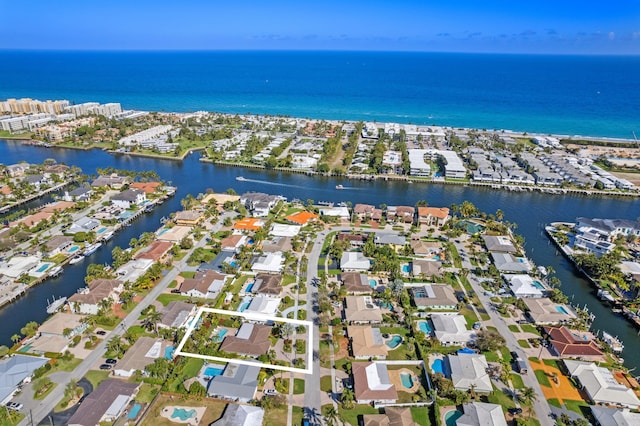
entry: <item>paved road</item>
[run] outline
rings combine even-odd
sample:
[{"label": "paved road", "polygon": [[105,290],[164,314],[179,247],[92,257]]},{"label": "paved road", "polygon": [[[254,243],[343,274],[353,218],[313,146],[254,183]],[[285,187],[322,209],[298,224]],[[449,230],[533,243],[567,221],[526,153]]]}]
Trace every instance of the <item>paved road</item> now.
[{"label": "paved road", "polygon": [[[70,380],[80,380],[98,361],[103,356],[108,342],[111,338],[122,335],[124,331],[136,323],[143,310],[153,303],[161,293],[167,289],[169,285],[179,274],[182,270],[187,268],[186,261],[197,247],[203,247],[206,243],[206,235],[191,248],[179,263],[174,264],[174,268],[165,275],[161,280],[114,330],[104,337],[103,341],[71,372],[58,374],[56,379],[57,386],[43,401],[36,401],[32,398],[33,392],[31,385],[25,386],[22,394],[14,400],[24,403],[23,412],[28,415],[19,425],[30,425],[33,417],[33,424],[37,424],[49,414],[64,395],[65,387]],[[213,228],[212,232],[218,231],[225,216],[223,214],[219,219],[218,224]]]}]

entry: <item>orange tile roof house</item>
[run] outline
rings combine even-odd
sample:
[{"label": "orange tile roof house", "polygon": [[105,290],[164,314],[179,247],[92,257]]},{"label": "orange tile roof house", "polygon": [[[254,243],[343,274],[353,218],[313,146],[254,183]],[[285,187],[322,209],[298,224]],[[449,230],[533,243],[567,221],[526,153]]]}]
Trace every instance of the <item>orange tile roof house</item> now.
[{"label": "orange tile roof house", "polygon": [[367,404],[375,401],[381,403],[395,403],[398,398],[398,394],[395,385],[391,383],[387,367],[385,364],[374,362],[352,362],[352,369],[355,398],[359,404]]},{"label": "orange tile roof house", "polygon": [[573,357],[590,360],[600,359],[605,355],[594,341],[594,337],[591,333],[575,330],[571,330],[565,326],[555,327],[544,327],[544,331],[548,335],[550,344],[550,350],[559,356],[564,357]]},{"label": "orange tile roof house", "polygon": [[449,213],[450,212],[449,208],[422,207],[418,207],[418,223],[422,225],[442,227],[450,218]]},{"label": "orange tile roof house", "polygon": [[220,350],[241,355],[253,356],[265,355],[271,346],[270,336],[272,327],[262,324],[244,323],[237,332],[235,336],[226,335],[220,346]]},{"label": "orange tile roof house", "polygon": [[165,263],[169,258],[174,244],[170,242],[156,240],[152,242],[149,246],[145,247],[135,254],[134,259],[149,259],[155,262],[160,262]]},{"label": "orange tile roof house", "polygon": [[285,219],[293,223],[303,226],[310,222],[317,220],[318,215],[307,211],[301,211],[288,216]]},{"label": "orange tile roof house", "polygon": [[133,189],[138,189],[143,191],[147,194],[151,194],[155,192],[161,185],[161,183],[159,182],[133,182],[129,187]]},{"label": "orange tile roof house", "polygon": [[260,229],[264,225],[263,221],[257,218],[245,218],[236,222],[233,226],[233,228],[239,230],[243,230],[254,231]]},{"label": "orange tile roof house", "polygon": [[388,406],[384,408],[385,414],[367,414],[363,415],[363,420],[364,426],[418,426],[418,423],[414,422],[410,407],[402,407]]}]

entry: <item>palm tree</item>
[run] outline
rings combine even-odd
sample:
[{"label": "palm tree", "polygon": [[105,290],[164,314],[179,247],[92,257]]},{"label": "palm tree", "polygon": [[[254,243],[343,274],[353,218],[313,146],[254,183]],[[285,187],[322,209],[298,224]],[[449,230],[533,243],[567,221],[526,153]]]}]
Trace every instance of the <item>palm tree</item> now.
[{"label": "palm tree", "polygon": [[338,412],[333,405],[332,405],[325,409],[324,417],[326,418],[328,425],[332,426],[337,419],[338,417]]},{"label": "palm tree", "polygon": [[518,397],[524,404],[528,406],[528,412],[529,418],[531,415],[531,411],[533,403],[537,400],[537,395],[534,389],[530,387],[524,387],[519,393]]},{"label": "palm tree", "polygon": [[114,336],[107,342],[107,346],[106,346],[108,351],[111,352],[119,354],[120,353],[122,349],[122,345],[121,341],[120,336]]},{"label": "palm tree", "polygon": [[355,405],[355,396],[353,391],[349,389],[344,389],[342,394],[341,397],[341,401],[343,408],[348,409],[352,409]]},{"label": "palm tree", "polygon": [[157,323],[161,320],[161,316],[160,312],[154,310],[150,310],[145,316],[143,323],[145,327],[145,328],[154,330],[156,335],[158,335]]},{"label": "palm tree", "polygon": [[18,334],[14,334],[13,336],[12,334],[11,341],[15,344],[16,344],[21,340],[21,336]]}]

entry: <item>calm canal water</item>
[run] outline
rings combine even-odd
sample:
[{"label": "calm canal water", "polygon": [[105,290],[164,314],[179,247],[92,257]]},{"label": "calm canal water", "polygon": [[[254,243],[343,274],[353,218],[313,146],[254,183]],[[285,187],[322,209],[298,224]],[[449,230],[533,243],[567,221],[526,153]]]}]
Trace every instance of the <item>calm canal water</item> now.
[{"label": "calm canal water", "polygon": [[[181,162],[123,155],[115,156],[99,150],[85,151],[25,146],[19,142],[1,141],[0,146],[0,161],[6,165],[24,160],[34,163],[40,163],[48,158],[79,167],[88,175],[96,174],[96,168],[109,167],[141,171],[155,170],[162,179],[178,187],[176,195],[149,214],[144,215],[129,227],[116,234],[111,241],[82,263],[66,267],[63,274],[32,289],[17,302],[0,309],[0,344],[10,344],[10,338],[27,322],[33,320],[40,322],[45,321],[47,300],[54,296],[69,296],[84,285],[84,274],[88,263],[111,263],[111,250],[116,246],[126,247],[130,239],[159,227],[161,218],[180,208],[180,200],[188,194],[196,195],[210,188],[220,192],[232,187],[239,193],[255,191],[284,195],[289,199],[324,201],[350,201],[354,203],[414,205],[416,201],[424,199],[432,206],[448,206],[468,200],[487,213],[502,209],[505,219],[518,225],[516,232],[525,237],[527,254],[539,265],[552,266],[563,284],[562,289],[576,305],[588,307],[596,316],[593,329],[607,331],[620,337],[625,345],[625,364],[632,368],[640,365],[640,357],[631,356],[640,352],[640,338],[632,325],[600,303],[588,283],[574,272],[573,267],[557,252],[543,232],[544,225],[554,221],[573,221],[579,216],[636,219],[640,214],[640,200],[575,196],[558,196],[535,193],[519,193],[459,186],[408,184],[404,182],[365,182],[228,167],[221,167],[199,162],[199,154],[193,154]],[[235,177],[243,175],[248,181],[236,181]],[[345,190],[335,190],[337,184],[344,184]]]}]

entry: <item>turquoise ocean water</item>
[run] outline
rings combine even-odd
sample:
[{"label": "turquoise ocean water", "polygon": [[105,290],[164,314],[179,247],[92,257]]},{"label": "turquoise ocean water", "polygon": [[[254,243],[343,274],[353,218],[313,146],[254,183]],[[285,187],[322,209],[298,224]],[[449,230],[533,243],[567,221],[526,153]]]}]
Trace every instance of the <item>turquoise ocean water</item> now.
[{"label": "turquoise ocean water", "polygon": [[640,57],[512,55],[425,53],[356,52],[70,52],[0,51],[0,98],[29,97],[40,99],[68,99],[77,103],[86,101],[121,102],[124,108],[166,111],[188,111],[205,110],[235,113],[260,113],[331,119],[371,120],[549,133],[632,138],[632,130],[640,136]]}]

